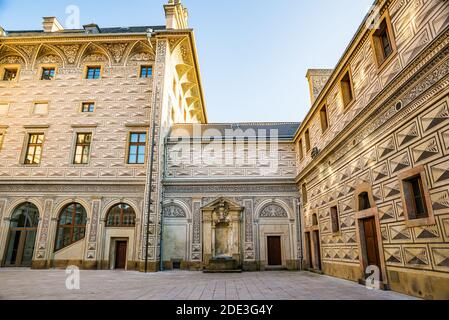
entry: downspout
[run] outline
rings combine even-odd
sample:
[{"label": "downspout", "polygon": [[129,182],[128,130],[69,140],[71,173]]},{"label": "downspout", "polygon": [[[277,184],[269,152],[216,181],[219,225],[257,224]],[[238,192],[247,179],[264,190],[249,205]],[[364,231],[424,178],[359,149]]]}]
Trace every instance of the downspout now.
[{"label": "downspout", "polygon": [[[164,193],[164,189],[162,185],[162,191],[161,204],[160,209],[161,207],[161,225],[160,246],[160,271],[164,271],[163,256],[163,226],[164,228],[163,222],[164,216],[163,211]],[[168,134],[164,139],[164,149],[163,164],[164,162],[163,169],[163,175],[164,179],[166,177],[167,165],[167,148],[168,138]]]},{"label": "downspout", "polygon": [[303,237],[302,226],[302,222],[301,207],[301,203],[299,197],[297,200],[298,224],[299,230],[299,237],[300,253],[299,257],[300,261],[300,270],[302,270],[303,261],[304,251],[303,244],[303,240],[302,235]]},{"label": "downspout", "polygon": [[[146,225],[146,237],[145,268],[145,273],[148,273],[148,256],[149,244],[150,222],[151,206],[153,201],[152,198],[153,173],[154,169],[154,152],[155,144],[156,122],[156,98],[153,102],[152,119],[152,132],[151,134],[152,138],[150,154],[150,175],[148,197],[148,211]],[[151,46],[151,32],[148,35],[148,40]]]}]

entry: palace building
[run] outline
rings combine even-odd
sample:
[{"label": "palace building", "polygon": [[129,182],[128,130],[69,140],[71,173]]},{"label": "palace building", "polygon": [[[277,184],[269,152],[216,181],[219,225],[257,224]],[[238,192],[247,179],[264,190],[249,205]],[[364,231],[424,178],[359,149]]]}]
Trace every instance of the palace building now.
[{"label": "palace building", "polygon": [[312,107],[302,123],[208,123],[194,32],[188,25],[188,12],[179,0],[171,0],[164,6],[167,25],[105,28],[92,23],[76,30],[65,30],[55,17],[44,17],[42,30],[7,31],[0,27],[0,261],[2,267],[63,268],[74,264],[84,269],[121,269],[153,272],[170,269],[238,272],[275,269],[308,270],[362,283],[378,278],[380,287],[428,299],[449,299],[449,2],[440,0],[375,0],[373,12],[365,18],[334,70],[309,69],[308,74]]}]

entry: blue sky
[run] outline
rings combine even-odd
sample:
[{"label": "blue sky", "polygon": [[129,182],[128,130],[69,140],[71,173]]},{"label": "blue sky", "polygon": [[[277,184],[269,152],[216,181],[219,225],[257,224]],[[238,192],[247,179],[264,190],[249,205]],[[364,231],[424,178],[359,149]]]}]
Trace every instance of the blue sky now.
[{"label": "blue sky", "polygon": [[[305,75],[308,68],[334,68],[374,0],[183,0],[190,13],[189,25],[195,29],[209,122],[291,121],[302,121],[311,105]],[[63,24],[66,18],[65,10],[68,5],[77,5],[80,9],[81,24],[94,22],[102,26],[164,25],[163,5],[167,0],[129,0],[125,1],[87,0],[0,0],[0,25],[7,30],[24,29],[41,29],[41,17],[46,16],[57,16]]]}]

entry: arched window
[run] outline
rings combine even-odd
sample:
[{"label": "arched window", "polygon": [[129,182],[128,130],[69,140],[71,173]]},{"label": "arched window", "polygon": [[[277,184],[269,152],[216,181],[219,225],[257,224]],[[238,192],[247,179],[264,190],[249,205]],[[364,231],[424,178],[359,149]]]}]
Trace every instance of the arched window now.
[{"label": "arched window", "polygon": [[62,210],[59,217],[55,251],[57,251],[66,247],[83,239],[84,239],[86,231],[87,214],[83,206],[77,203],[71,203]]},{"label": "arched window", "polygon": [[25,203],[20,206],[16,209],[15,209],[13,214],[11,218],[10,226],[13,228],[33,228],[38,226],[39,214],[38,210],[34,204],[30,203]]},{"label": "arched window", "polygon": [[9,238],[6,249],[5,266],[14,266],[19,267],[31,265],[34,252],[35,242],[39,220],[39,212],[36,206],[31,203],[24,203],[16,208],[13,213],[10,221]]},{"label": "arched window", "polygon": [[108,213],[106,223],[106,227],[135,227],[135,222],[136,216],[134,211],[131,206],[126,204],[122,203],[111,208]]}]

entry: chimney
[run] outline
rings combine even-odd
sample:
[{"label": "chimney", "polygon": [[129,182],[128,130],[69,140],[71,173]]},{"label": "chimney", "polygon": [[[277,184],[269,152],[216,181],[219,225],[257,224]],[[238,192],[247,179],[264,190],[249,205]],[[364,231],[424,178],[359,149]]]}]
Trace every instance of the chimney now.
[{"label": "chimney", "polygon": [[188,12],[186,8],[181,4],[181,0],[169,0],[167,5],[164,5],[165,12],[166,16],[166,29],[184,29],[188,28]]},{"label": "chimney", "polygon": [[44,32],[54,32],[63,31],[64,29],[63,27],[57,19],[56,17],[44,17],[43,20],[43,28]]},{"label": "chimney", "polygon": [[306,76],[308,80],[309,84],[310,96],[312,105],[313,105],[321,92],[324,88],[331,75],[333,71],[332,69],[309,69]]}]

